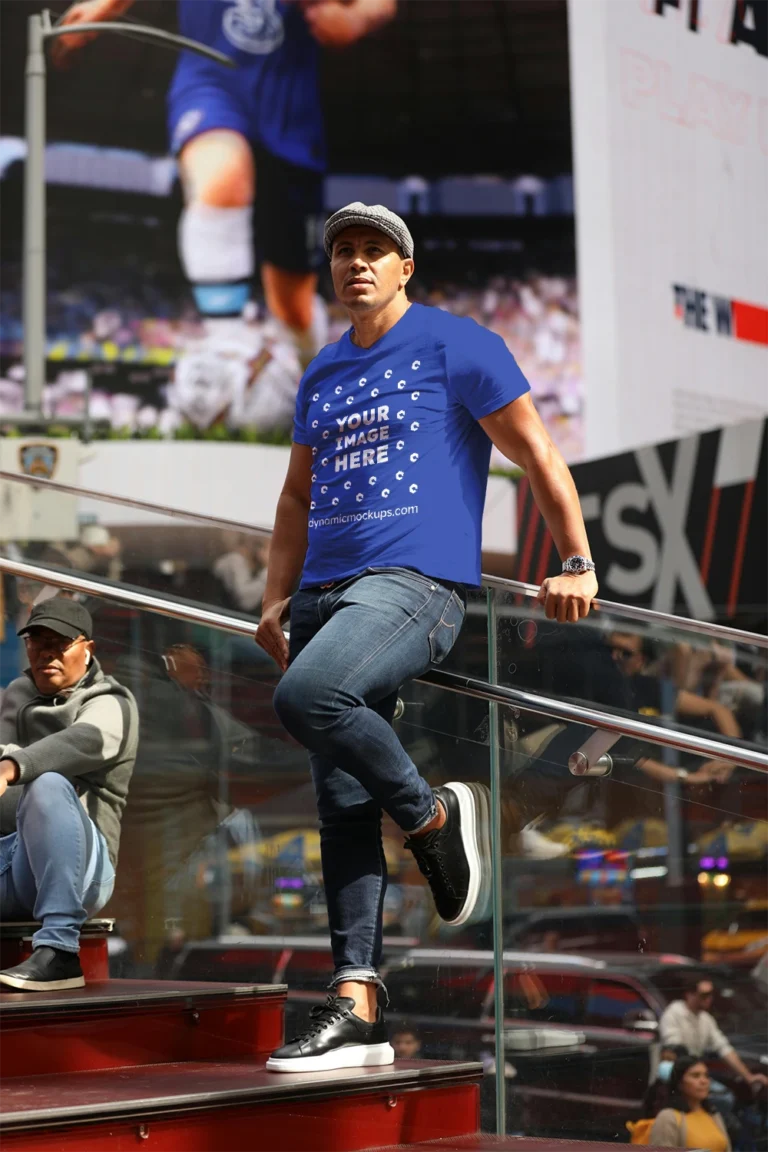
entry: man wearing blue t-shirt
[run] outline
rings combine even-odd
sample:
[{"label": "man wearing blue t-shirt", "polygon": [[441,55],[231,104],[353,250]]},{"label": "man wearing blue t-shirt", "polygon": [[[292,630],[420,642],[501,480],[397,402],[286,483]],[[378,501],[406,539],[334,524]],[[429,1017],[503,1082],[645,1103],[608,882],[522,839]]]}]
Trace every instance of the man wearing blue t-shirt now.
[{"label": "man wearing blue t-shirt", "polygon": [[[545,581],[539,594],[549,617],[572,622],[586,616],[598,589],[577,493],[566,465],[551,441],[530,399],[529,386],[501,338],[472,321],[409,302],[405,290],[414,269],[412,238],[404,222],[384,207],[353,203],[331,216],[323,234],[337,296],[348,311],[353,327],[314,359],[299,388],[290,463],[277,510],[258,642],[286,672],[275,693],[275,708],[286,729],[308,749],[319,809],[323,868],[335,969],[331,995],[304,1035],[277,1051],[267,1064],[275,1072],[386,1064],[395,1059],[377,1002],[386,870],[381,842],[381,815],[385,810],[409,838],[406,842],[432,889],[437,911],[451,925],[467,924],[483,903],[489,868],[487,797],[478,787],[454,782],[433,790],[421,776],[391,728],[398,687],[446,658],[464,621],[465,587],[480,585],[481,526],[492,442],[525,470],[563,561],[563,574]],[[290,610],[290,649],[281,628]]]}]

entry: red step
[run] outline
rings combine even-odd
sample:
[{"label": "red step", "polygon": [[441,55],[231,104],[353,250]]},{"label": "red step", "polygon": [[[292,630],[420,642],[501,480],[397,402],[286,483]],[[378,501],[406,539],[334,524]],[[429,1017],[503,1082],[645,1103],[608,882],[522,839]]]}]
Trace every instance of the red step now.
[{"label": "red step", "polygon": [[401,1060],[389,1067],[307,1074],[274,1074],[254,1065],[190,1061],[135,1068],[124,1068],[50,1076],[15,1077],[4,1084],[0,1128],[3,1152],[123,1152],[140,1148],[145,1152],[209,1152],[212,1148],[235,1152],[353,1152],[383,1144],[398,1145],[469,1134],[478,1128],[480,1064]]},{"label": "red step", "polygon": [[[81,928],[80,941],[80,960],[84,976],[88,981],[107,980],[109,975],[108,936],[114,930],[114,919],[93,919],[86,922]],[[16,966],[30,956],[32,951],[31,937],[41,926],[39,922],[29,921],[8,921],[0,925],[0,968],[4,969]]]},{"label": "red step", "polygon": [[[476,1133],[456,1138],[438,1139],[405,1145],[381,1147],[369,1150],[369,1152],[542,1152],[546,1150],[568,1152],[602,1152],[602,1150],[615,1149],[616,1144],[612,1143],[566,1139],[562,1140],[521,1136],[498,1136],[491,1134]],[[663,1152],[658,1148],[646,1147],[647,1152]]]},{"label": "red step", "polygon": [[283,1017],[286,988],[281,985],[230,985],[221,983],[112,980],[92,983],[81,989],[43,993],[3,991],[0,995],[0,1055],[5,1095],[14,1079],[180,1061],[253,1061],[262,1059],[283,1042]]}]

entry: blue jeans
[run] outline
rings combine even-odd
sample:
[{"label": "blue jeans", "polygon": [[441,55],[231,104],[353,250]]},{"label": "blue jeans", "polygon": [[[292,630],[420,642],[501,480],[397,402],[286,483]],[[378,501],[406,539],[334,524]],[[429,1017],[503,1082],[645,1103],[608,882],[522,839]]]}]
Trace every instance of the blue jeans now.
[{"label": "blue jeans", "polygon": [[371,569],[331,587],[299,590],[291,600],[289,667],[275,691],[274,706],[286,730],[308,749],[319,813],[322,863],[334,962],[334,984],[349,979],[378,982],[382,943],[382,910],[387,878],[381,834],[382,810],[407,834],[417,831],[435,817],[436,807],[433,792],[401,745],[391,726],[399,685],[419,675],[448,656],[463,622],[465,608],[461,593],[409,569]]},{"label": "blue jeans", "polygon": [[0,920],[35,918],[43,924],[32,938],[33,947],[47,946],[78,953],[80,929],[86,918],[103,908],[112,894],[115,876],[104,838],[86,812],[69,780],[54,772],[47,772],[25,785],[17,810],[17,831],[0,839]]}]

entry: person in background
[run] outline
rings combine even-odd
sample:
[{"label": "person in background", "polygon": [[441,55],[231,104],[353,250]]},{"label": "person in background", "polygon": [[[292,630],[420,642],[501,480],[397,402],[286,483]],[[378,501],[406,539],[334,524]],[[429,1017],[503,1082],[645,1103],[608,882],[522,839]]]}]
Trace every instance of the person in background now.
[{"label": "person in background", "polygon": [[256,539],[243,532],[237,536],[231,549],[218,558],[214,565],[214,573],[222,583],[238,609],[246,613],[259,614],[266,581],[267,564],[269,555],[269,539]]},{"label": "person in background", "polygon": [[692,1056],[700,1057],[709,1052],[715,1053],[728,1063],[733,1070],[751,1086],[768,1085],[768,1077],[761,1073],[751,1073],[720,1029],[710,1011],[714,997],[714,986],[711,980],[693,975],[684,990],[684,999],[671,1002],[661,1016],[659,1028],[661,1041],[666,1047],[682,1043]]},{"label": "person in background", "polygon": [[662,1109],[668,1106],[670,1095],[669,1083],[675,1062],[688,1054],[687,1050],[684,1045],[662,1045],[656,1078],[650,1085],[644,1098],[643,1117],[655,1118]]},{"label": "person in background", "polygon": [[0,839],[0,918],[42,921],[32,938],[33,954],[21,964],[0,972],[0,985],[23,991],[49,991],[80,987],[85,983],[79,959],[80,929],[85,920],[107,904],[114,887],[122,818],[138,744],[138,713],[133,696],[122,684],[102,671],[95,657],[91,615],[81,604],[63,597],[53,597],[36,606],[19,634],[24,636],[30,668],[4,691],[0,715],[0,828],[9,832]]},{"label": "person in background", "polygon": [[416,1030],[408,1026],[404,1026],[395,1031],[391,1042],[397,1059],[417,1059],[421,1052],[422,1046],[422,1041]]},{"label": "person in background", "polygon": [[684,1149],[695,1149],[710,1152],[731,1152],[731,1143],[721,1116],[713,1107],[709,1100],[710,1078],[707,1065],[696,1056],[683,1056],[675,1062],[669,1080],[670,1096],[669,1107],[665,1107],[658,1115],[651,1129],[649,1141],[650,1146]]}]

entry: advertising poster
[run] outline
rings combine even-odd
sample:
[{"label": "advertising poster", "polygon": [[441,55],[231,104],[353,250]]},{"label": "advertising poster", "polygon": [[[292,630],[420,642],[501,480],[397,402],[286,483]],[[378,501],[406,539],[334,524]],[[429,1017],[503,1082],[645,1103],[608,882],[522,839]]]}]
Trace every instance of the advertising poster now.
[{"label": "advertising poster", "polygon": [[768,408],[768,4],[757,0],[569,0],[569,24],[578,224],[578,259],[587,399],[585,438],[586,456],[593,458],[695,432],[762,417]]},{"label": "advertising poster", "polygon": [[[502,335],[532,385],[540,412],[569,461],[584,451],[580,318],[575,270],[566,5],[450,3],[408,0],[382,7],[395,17],[343,48],[328,42],[322,3],[281,0],[138,0],[134,5],[115,0],[124,18],[182,31],[229,54],[239,67],[232,71],[126,38],[104,35],[69,53],[61,68],[54,54],[48,73],[48,364],[45,409],[49,420],[89,414],[93,436],[288,442],[301,367],[322,342],[338,338],[348,324],[334,301],[320,238],[326,215],[352,200],[386,204],[406,217],[418,246],[412,298],[473,318]],[[11,3],[0,14],[7,51],[0,132],[0,182],[4,217],[0,311],[0,418],[10,421],[23,404],[20,240],[23,203],[23,85],[26,6]],[[200,169],[188,158],[210,125],[247,135],[253,155],[252,190],[243,189],[243,170],[227,151],[204,159],[206,200],[234,211],[230,228],[189,216]]]}]

